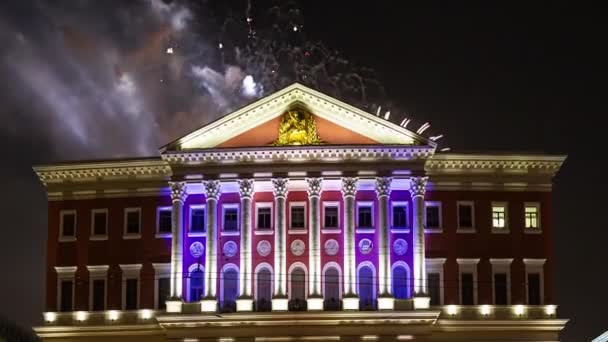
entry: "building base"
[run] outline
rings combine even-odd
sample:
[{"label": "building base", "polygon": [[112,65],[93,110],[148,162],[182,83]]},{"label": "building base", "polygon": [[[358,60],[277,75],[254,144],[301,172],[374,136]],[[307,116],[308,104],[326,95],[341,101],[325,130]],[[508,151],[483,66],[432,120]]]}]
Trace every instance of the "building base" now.
[{"label": "building base", "polygon": [[213,298],[208,298],[210,299],[205,299],[201,300],[201,311],[204,312],[209,313],[213,313],[217,311],[217,303],[218,305],[217,299]]},{"label": "building base", "polygon": [[253,311],[253,299],[249,298],[241,298],[236,300],[236,308],[237,312],[249,312]]},{"label": "building base", "polygon": [[307,310],[310,311],[322,311],[324,308],[324,301],[322,297],[309,297],[307,300]]},{"label": "building base", "polygon": [[168,299],[170,300],[166,300],[165,305],[166,303],[166,312],[171,313],[180,313],[182,310],[182,306],[183,302],[181,300],[177,299]]},{"label": "building base", "polygon": [[395,298],[391,296],[392,297],[379,297],[377,301],[378,303],[378,310],[394,310]]},{"label": "building base", "polygon": [[425,309],[429,309],[430,307],[430,297],[426,296],[414,296],[413,298],[413,302],[414,310]]},{"label": "building base", "polygon": [[288,298],[273,298],[271,301],[272,307],[272,311],[288,311]]},{"label": "building base", "polygon": [[350,297],[345,297],[342,299],[342,303],[343,309],[344,310],[348,311],[359,310],[359,304],[360,302],[358,297],[357,296],[354,296]]}]

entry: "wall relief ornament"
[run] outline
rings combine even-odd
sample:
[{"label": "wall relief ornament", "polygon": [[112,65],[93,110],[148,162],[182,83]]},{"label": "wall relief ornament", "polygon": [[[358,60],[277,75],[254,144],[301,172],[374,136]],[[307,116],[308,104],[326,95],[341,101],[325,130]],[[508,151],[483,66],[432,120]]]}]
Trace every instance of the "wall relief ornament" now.
[{"label": "wall relief ornament", "polygon": [[289,179],[285,178],[275,178],[277,179],[272,179],[272,182],[274,190],[274,196],[277,197],[281,197],[285,198],[287,195],[288,190],[287,187]]},{"label": "wall relief ornament", "polygon": [[426,185],[428,178],[429,177],[414,177],[410,178],[410,193],[412,197],[420,196],[424,196],[426,189]]},{"label": "wall relief ornament", "polygon": [[317,133],[316,122],[313,115],[301,109],[290,109],[281,118],[279,126],[278,139],[272,144],[276,146],[297,145],[317,145],[322,143],[322,142]]},{"label": "wall relief ornament", "polygon": [[357,186],[358,178],[354,177],[345,177],[341,179],[342,185],[342,189],[341,189],[343,197],[354,197],[356,193],[357,190]]},{"label": "wall relief ornament", "polygon": [[190,253],[193,258],[198,258],[202,256],[204,252],[205,248],[203,244],[200,242],[196,241],[191,244],[189,248]]},{"label": "wall relief ornament", "polygon": [[399,238],[400,239],[396,239],[393,243],[393,250],[397,255],[401,256],[405,254],[407,252],[408,246],[407,242],[403,239]]},{"label": "wall relief ornament", "polygon": [[375,181],[376,192],[379,197],[383,196],[387,196],[390,194],[391,188],[392,178],[390,177],[377,177]]},{"label": "wall relief ornament", "polygon": [[206,197],[212,199],[218,200],[220,193],[221,188],[220,181],[218,180],[209,180],[203,182]]},{"label": "wall relief ornament", "polygon": [[325,253],[330,256],[333,256],[338,254],[339,250],[339,244],[336,240],[332,239],[330,239],[326,241],[324,245]]},{"label": "wall relief ornament", "polygon": [[270,242],[266,240],[261,240],[257,245],[257,252],[262,256],[267,256],[270,254],[271,250],[271,246]]},{"label": "wall relief ornament", "polygon": [[369,239],[366,238],[359,241],[359,249],[362,254],[366,255],[370,253],[372,253],[371,252],[373,248],[373,242]]},{"label": "wall relief ornament", "polygon": [[254,180],[252,179],[238,179],[239,193],[242,199],[243,198],[250,198],[253,196],[254,192]]},{"label": "wall relief ornament", "polygon": [[322,183],[323,179],[321,178],[306,178],[306,180],[308,184],[307,192],[309,197],[319,197],[321,193],[322,189]]},{"label": "wall relief ornament", "polygon": [[179,201],[184,202],[187,196],[187,189],[186,182],[169,182],[171,197],[172,201]]},{"label": "wall relief ornament", "polygon": [[227,241],[223,246],[223,252],[224,256],[228,257],[232,257],[235,256],[238,250],[238,248],[237,244],[233,241]]},{"label": "wall relief ornament", "polygon": [[304,254],[305,248],[305,243],[301,240],[297,239],[292,242],[290,247],[292,254],[294,254],[296,256],[300,256]]}]

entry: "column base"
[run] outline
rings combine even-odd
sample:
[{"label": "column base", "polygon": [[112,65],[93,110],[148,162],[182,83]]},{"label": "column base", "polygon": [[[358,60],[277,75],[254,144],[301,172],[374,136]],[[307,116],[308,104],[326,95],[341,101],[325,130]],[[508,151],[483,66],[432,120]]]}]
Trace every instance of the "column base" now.
[{"label": "column base", "polygon": [[201,301],[201,311],[203,312],[210,313],[214,313],[217,311],[217,307],[218,303],[216,298],[206,298],[202,300]]},{"label": "column base", "polygon": [[324,300],[322,297],[318,297],[314,296],[316,297],[309,297],[307,300],[307,310],[310,311],[322,311],[324,308]]},{"label": "column base", "polygon": [[379,297],[377,301],[378,305],[378,310],[394,310],[394,308],[395,298],[391,296],[382,296],[384,297]]},{"label": "column base", "polygon": [[182,305],[183,303],[181,299],[169,299],[165,301],[166,307],[166,312],[169,313],[180,313],[182,310]]},{"label": "column base", "polygon": [[415,295],[413,298],[413,304],[414,310],[427,309],[431,308],[430,307],[430,297],[424,294],[420,294],[422,295]]},{"label": "column base", "polygon": [[237,312],[249,312],[253,311],[253,299],[244,297],[236,300],[236,308]]},{"label": "column base", "polygon": [[288,311],[288,302],[289,302],[288,298],[282,297],[276,297],[271,300],[272,307],[272,311]]},{"label": "column base", "polygon": [[348,311],[358,311],[359,309],[359,305],[360,301],[358,296],[351,296],[347,297],[343,297],[342,302],[343,310]]}]

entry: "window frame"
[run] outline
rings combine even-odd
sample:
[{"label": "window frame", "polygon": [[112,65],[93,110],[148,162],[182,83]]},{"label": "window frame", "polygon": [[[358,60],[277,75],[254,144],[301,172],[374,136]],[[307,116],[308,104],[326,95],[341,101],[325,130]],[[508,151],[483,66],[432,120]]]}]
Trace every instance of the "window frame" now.
[{"label": "window frame", "polygon": [[[509,212],[508,202],[502,201],[491,201],[491,211],[490,209],[491,216],[491,229],[492,233],[497,234],[506,234],[510,233],[509,222],[509,217],[508,210]],[[503,207],[504,211],[504,217],[503,219],[504,223],[504,227],[498,227],[494,226],[494,208]]]},{"label": "window frame", "polygon": [[507,305],[511,305],[511,266],[514,259],[512,258],[491,258],[489,259],[492,269],[492,303],[496,306],[496,293],[495,274],[506,273],[506,282],[507,292],[506,296],[507,300]]},{"label": "window frame", "polygon": [[[336,234],[341,233],[341,226],[342,222],[340,213],[341,211],[340,201],[322,201],[322,214],[321,212],[322,225],[321,234]],[[325,227],[325,213],[327,207],[335,207],[337,211],[337,223],[336,227]]]},{"label": "window frame", "polygon": [[[124,208],[123,223],[123,239],[139,239],[141,238],[142,228],[141,219],[142,221],[141,207],[127,207],[129,208]],[[132,212],[137,212],[139,217],[139,232],[137,233],[128,233],[128,214]]]},{"label": "window frame", "polygon": [[57,275],[56,290],[56,306],[57,312],[63,312],[61,309],[62,294],[61,292],[62,288],[61,283],[64,281],[72,281],[71,300],[71,308],[70,312],[74,311],[75,303],[75,274],[77,270],[77,266],[54,266]]},{"label": "window frame", "polygon": [[155,237],[158,238],[169,238],[173,237],[171,231],[168,233],[160,232],[160,213],[163,211],[169,211],[171,214],[171,224],[170,231],[171,229],[172,231],[173,210],[172,206],[158,206],[156,209],[156,222]]},{"label": "window frame", "polygon": [[[392,233],[409,233],[411,229],[411,222],[409,206],[409,201],[391,201],[390,208],[390,225]],[[394,207],[405,207],[406,216],[405,220],[406,220],[405,226],[401,227],[394,226]]]},{"label": "window frame", "polygon": [[544,305],[544,266],[546,262],[546,259],[540,259],[524,258],[523,260],[525,267],[525,294],[526,304],[529,303],[529,291],[528,276],[529,274],[538,273],[539,275],[539,282],[540,290],[539,288],[540,301],[539,305]]},{"label": "window frame", "polygon": [[108,296],[108,283],[107,274],[109,269],[109,265],[87,265],[87,269],[89,273],[89,296],[88,305],[89,311],[93,311],[94,301],[94,280],[104,280],[104,306],[103,310],[107,310]]},{"label": "window frame", "polygon": [[[541,211],[541,206],[540,202],[524,202],[524,220],[523,225],[524,229],[524,233],[529,234],[541,234],[542,232]],[[535,207],[537,211],[537,227],[535,228],[531,228],[526,227],[526,208],[528,208],[529,207]]]},{"label": "window frame", "polygon": [[[308,230],[307,203],[306,201],[296,201],[292,202],[289,202],[289,219],[288,234],[307,234]],[[304,228],[302,229],[293,229],[292,226],[292,207],[303,207],[304,211]]]},{"label": "window frame", "polygon": [[[241,224],[240,219],[240,207],[239,203],[223,203],[221,213],[222,213],[221,218],[221,236],[236,236],[240,235],[240,228]],[[237,213],[236,214],[236,221],[237,219],[236,225],[237,229],[234,231],[225,231],[225,214],[227,209],[236,209]],[[206,213],[208,218],[208,213]],[[257,216],[257,210],[256,213]]]},{"label": "window frame", "polygon": [[[375,225],[375,214],[374,201],[356,201],[355,212],[355,221],[356,233],[367,234],[372,234],[376,232]],[[361,227],[359,221],[359,209],[362,207],[369,207],[371,214],[371,227]]]},{"label": "window frame", "polygon": [[[471,233],[475,233],[476,231],[475,212],[475,202],[473,201],[457,201],[456,204],[456,217],[457,219],[456,224],[457,228],[456,232],[459,233],[466,233],[464,234]],[[464,206],[470,206],[471,208],[471,227],[461,227],[460,224],[460,211],[459,209],[461,205]]]},{"label": "window frame", "polygon": [[[274,213],[273,202],[255,202],[255,221],[254,219],[255,224],[254,228],[256,235],[268,235],[273,234],[274,230]],[[259,228],[259,208],[270,208],[270,228]]]},{"label": "window frame", "polygon": [[[97,209],[92,209],[91,212],[91,224],[90,235],[89,240],[94,241],[107,240],[109,232],[108,233],[109,219],[109,210],[106,208],[99,208]],[[106,217],[105,228],[105,234],[95,234],[95,215],[100,213],[104,213]]]},{"label": "window frame", "polygon": [[121,267],[122,275],[121,289],[122,295],[121,306],[122,310],[126,310],[126,306],[127,282],[128,279],[137,279],[137,300],[136,309],[141,309],[141,302],[140,304],[141,297],[141,272],[142,264],[119,264],[120,269]]},{"label": "window frame", "polygon": [[444,305],[444,300],[445,294],[444,287],[444,266],[447,259],[445,258],[427,258],[425,262],[426,263],[427,283],[428,281],[428,273],[439,273],[439,278],[440,294],[439,305]]},{"label": "window frame", "polygon": [[480,260],[479,258],[457,258],[458,268],[459,286],[458,290],[459,294],[459,302],[461,306],[463,302],[463,296],[462,273],[472,273],[473,277],[473,305],[478,305],[478,272],[477,267]]},{"label": "window frame", "polygon": [[[59,237],[59,242],[71,242],[76,241],[77,237],[77,220],[78,216],[77,215],[77,211],[74,209],[70,209],[68,210],[60,210],[60,214]],[[73,215],[74,217],[74,231],[73,235],[69,236],[64,236],[64,216],[66,216],[67,215]]]},{"label": "window frame", "polygon": [[[207,223],[208,215],[207,211],[206,206],[205,204],[193,204],[189,206],[189,210],[188,212],[189,214],[188,219],[189,217],[188,234],[187,232],[188,237],[206,237]],[[201,232],[197,231],[192,231],[193,222],[192,217],[193,219],[193,212],[196,210],[201,210],[201,208],[204,212],[204,225],[203,230],[205,230]]]},{"label": "window frame", "polygon": [[[425,201],[424,204],[424,221],[425,233],[442,233],[443,231],[443,220],[442,216],[443,214],[442,209],[442,205],[441,201]],[[427,228],[427,207],[437,207],[438,209],[438,217],[439,227]]]},{"label": "window frame", "polygon": [[154,270],[154,309],[158,310],[159,308],[158,304],[159,288],[159,283],[160,279],[166,278],[170,279],[171,275],[171,263],[152,263]]}]

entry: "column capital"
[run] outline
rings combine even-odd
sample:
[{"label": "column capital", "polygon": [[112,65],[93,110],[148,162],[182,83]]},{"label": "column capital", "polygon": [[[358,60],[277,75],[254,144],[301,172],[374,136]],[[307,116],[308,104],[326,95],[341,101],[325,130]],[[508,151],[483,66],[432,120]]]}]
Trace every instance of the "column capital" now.
[{"label": "column capital", "polygon": [[254,192],[254,180],[252,179],[239,179],[237,181],[239,188],[239,193],[242,199],[243,198],[250,198],[253,196]]},{"label": "column capital", "polygon": [[172,202],[181,202],[183,203],[187,197],[187,187],[186,182],[181,181],[177,182],[172,182],[172,180],[169,184],[171,195]]},{"label": "column capital", "polygon": [[211,199],[218,200],[220,195],[221,189],[220,181],[218,180],[209,180],[207,181],[203,181],[203,185],[205,190],[205,194],[207,198],[207,199]]},{"label": "column capital", "polygon": [[375,185],[377,196],[380,197],[386,196],[390,195],[391,189],[392,177],[377,177],[375,181]]},{"label": "column capital", "polygon": [[308,187],[307,191],[309,197],[320,197],[322,190],[322,186],[323,178],[306,178],[307,184],[308,182]]},{"label": "column capital", "polygon": [[274,178],[276,179],[272,179],[272,182],[274,189],[273,193],[276,198],[286,198],[288,191],[287,187],[289,180],[288,178]]},{"label": "column capital", "polygon": [[425,194],[428,177],[411,177],[410,180],[410,192],[412,197],[418,197],[416,196],[424,197]]},{"label": "column capital", "polygon": [[354,197],[356,193],[357,189],[357,185],[358,179],[357,177],[344,177],[341,179],[342,187],[341,191],[344,198],[345,197]]}]

